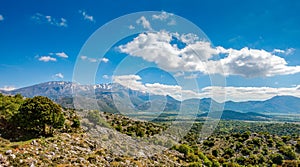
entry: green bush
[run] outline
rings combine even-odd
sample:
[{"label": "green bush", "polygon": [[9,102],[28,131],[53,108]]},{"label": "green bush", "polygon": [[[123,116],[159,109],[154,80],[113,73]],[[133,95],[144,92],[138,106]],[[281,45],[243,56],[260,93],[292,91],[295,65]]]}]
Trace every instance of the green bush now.
[{"label": "green bush", "polygon": [[181,153],[185,154],[183,155],[188,155],[191,151],[191,150],[190,146],[186,145],[187,144],[183,144],[179,146],[177,150],[178,151]]},{"label": "green bush", "polygon": [[282,165],[284,158],[281,154],[275,153],[277,154],[272,154],[270,158],[271,158],[272,162],[278,165]]},{"label": "green bush", "polygon": [[198,162],[195,162],[188,164],[188,167],[202,167],[202,163]]},{"label": "green bush", "polygon": [[74,128],[79,128],[81,124],[80,125],[80,120],[77,118],[76,118],[72,120],[74,121],[73,122],[71,126]]},{"label": "green bush", "polygon": [[63,127],[65,119],[60,106],[50,100],[49,98],[40,96],[35,96],[37,97],[26,99],[24,103],[20,106],[18,114],[14,115],[13,119],[15,124],[23,130],[28,131],[33,131],[41,135],[52,135],[54,131],[54,129],[59,129]]}]

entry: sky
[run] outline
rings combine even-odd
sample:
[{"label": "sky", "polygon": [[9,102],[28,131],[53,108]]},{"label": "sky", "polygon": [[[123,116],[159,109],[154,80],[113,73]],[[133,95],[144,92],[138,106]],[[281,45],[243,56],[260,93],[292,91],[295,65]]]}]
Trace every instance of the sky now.
[{"label": "sky", "polygon": [[[153,94],[169,95],[177,99],[198,98],[212,97],[220,101],[229,100],[237,101],[264,100],[277,95],[291,95],[300,97],[300,19],[298,15],[300,7],[300,2],[296,0],[284,1],[275,0],[257,1],[240,1],[230,0],[226,1],[178,0],[129,0],[77,1],[73,2],[64,0],[46,0],[38,1],[30,0],[18,1],[0,0],[0,89],[10,90],[49,81],[77,81],[76,70],[81,69],[80,76],[94,76],[86,83],[106,83],[115,82],[136,90],[149,92]],[[118,40],[103,54],[93,50],[86,51],[89,46],[89,41],[96,37],[98,42],[91,44],[98,49],[105,49],[106,44],[113,40],[120,33],[131,34]],[[105,35],[97,36],[97,30],[101,31],[105,27],[114,26]],[[118,19],[124,17],[121,25],[115,25]],[[137,12],[143,12],[136,15],[127,16]],[[144,11],[156,11],[151,14]],[[79,68],[82,63],[84,67]]]}]

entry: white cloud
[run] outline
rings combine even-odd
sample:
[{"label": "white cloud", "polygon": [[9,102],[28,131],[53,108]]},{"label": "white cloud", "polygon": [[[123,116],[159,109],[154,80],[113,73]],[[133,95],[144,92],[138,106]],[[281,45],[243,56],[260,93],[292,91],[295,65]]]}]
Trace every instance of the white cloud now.
[{"label": "white cloud", "polygon": [[[288,66],[284,58],[282,58],[264,50],[250,49],[245,47],[240,50],[231,49],[226,49],[219,47],[220,53],[225,53],[229,55],[220,61],[224,69],[225,75],[239,75],[250,78],[253,77],[269,77],[277,75],[285,75],[299,73],[300,71],[300,66]],[[212,73],[219,73],[221,72],[216,70]]]},{"label": "white cloud", "polygon": [[101,62],[107,63],[109,60],[108,58],[104,58],[98,59],[94,58],[90,58],[86,56],[82,55],[81,57],[80,55],[80,59],[84,61],[87,61],[92,63]]},{"label": "white cloud", "polygon": [[[140,57],[149,62],[153,62],[166,71],[179,72],[177,71],[192,72],[201,72],[205,74],[219,74],[227,76],[230,75],[238,75],[249,78],[254,77],[269,77],[279,75],[285,75],[299,73],[300,71],[300,66],[289,66],[285,59],[265,50],[251,49],[246,47],[239,50],[231,48],[226,49],[221,46],[215,47],[211,46],[210,42],[202,41],[194,34],[184,34],[180,35],[176,33],[171,33],[164,31],[156,32],[141,33],[131,41],[124,45],[119,46],[120,52],[126,53],[132,56]],[[173,38],[176,38],[187,45],[182,48],[178,48],[176,44],[171,44]],[[219,60],[213,60],[214,56],[219,54],[225,54],[226,56]],[[281,52],[280,50],[276,50],[276,52]]]},{"label": "white cloud", "polygon": [[80,56],[81,61],[82,60],[86,60],[87,58],[87,56],[82,56],[84,55]]},{"label": "white cloud", "polygon": [[105,63],[106,63],[110,60],[107,58],[102,58],[101,61]]},{"label": "white cloud", "polygon": [[95,58],[88,58],[88,61],[94,63],[98,62],[99,61]]},{"label": "white cloud", "polygon": [[134,29],[136,28],[132,25],[129,25],[128,28],[132,30],[133,29]]},{"label": "white cloud", "polygon": [[84,61],[92,62],[93,63],[97,62],[97,59],[93,58],[90,58],[86,56],[82,55],[81,57],[80,55],[80,59]]},{"label": "white cloud", "polygon": [[136,19],[136,23],[142,25],[144,29],[152,30],[152,28],[150,22],[143,16],[141,16],[137,21]]},{"label": "white cloud", "polygon": [[65,18],[61,18],[57,19],[58,18],[53,18],[52,16],[48,15],[44,15],[40,13],[36,13],[35,15],[31,17],[34,20],[38,23],[42,24],[43,23],[47,23],[55,26],[62,27],[67,27],[67,20]]},{"label": "white cloud", "polygon": [[154,19],[158,19],[162,21],[165,20],[174,15],[175,14],[164,12],[166,11],[162,11],[160,14],[156,15],[152,15],[153,20]]},{"label": "white cloud", "polygon": [[175,85],[166,85],[158,83],[148,84],[150,83],[143,84],[141,81],[141,77],[137,75],[124,75],[120,76],[114,76],[112,81],[121,85],[136,91],[145,92],[156,95],[161,95],[165,96],[167,95],[171,96],[176,99],[180,100],[188,98],[196,97],[197,95],[198,94],[190,90],[183,90],[181,86]]},{"label": "white cloud", "polygon": [[111,78],[107,75],[103,75],[102,78],[107,79]]},{"label": "white cloud", "polygon": [[152,15],[152,19],[155,20],[165,21],[168,20],[167,26],[168,25],[173,26],[171,25],[176,25],[176,22],[174,18],[171,17],[175,15],[172,13],[168,13],[164,11],[160,12],[162,13],[156,15]]},{"label": "white cloud", "polygon": [[4,16],[0,14],[0,21],[3,21],[4,20]]},{"label": "white cloud", "polygon": [[13,86],[5,86],[2,88],[0,88],[0,90],[9,91],[11,91],[17,89]]},{"label": "white cloud", "polygon": [[63,58],[68,58],[68,55],[66,53],[62,52],[55,53],[56,56]]},{"label": "white cloud", "polygon": [[195,34],[190,33],[186,34],[182,34],[180,37],[180,39],[183,43],[190,44],[194,43],[199,40],[199,37]]},{"label": "white cloud", "polygon": [[[114,76],[113,81],[122,85],[130,89],[142,92],[146,92],[151,94],[167,96],[168,95],[178,100],[181,100],[193,98],[212,98],[220,102],[228,101],[230,100],[239,102],[244,101],[257,100],[259,101],[266,100],[275,96],[282,96],[286,95],[291,96],[300,97],[300,86],[297,86],[289,88],[281,87],[283,88],[261,87],[225,87],[211,86],[203,88],[198,92],[190,90],[184,90],[181,86],[175,85],[166,85],[158,83],[150,84],[149,83],[143,84],[141,81],[141,77],[137,75],[124,75],[122,76]],[[224,98],[226,94],[226,99]]]},{"label": "white cloud", "polygon": [[58,79],[56,78],[63,79],[64,77],[64,75],[62,73],[58,73],[54,75],[53,74],[53,78],[55,78]]},{"label": "white cloud", "polygon": [[285,53],[285,51],[280,49],[274,49],[272,53]]},{"label": "white cloud", "polygon": [[293,48],[289,48],[285,50],[278,49],[274,49],[272,53],[274,54],[279,53],[286,55],[290,55],[294,53],[295,51],[295,49]]},{"label": "white cloud", "polygon": [[149,62],[153,62],[157,64],[161,68],[168,71],[201,71],[205,70],[202,62],[212,57],[213,55],[218,53],[217,50],[211,47],[209,42],[198,41],[183,48],[179,49],[176,45],[172,45],[171,42],[173,37],[177,36],[177,34],[173,34],[163,31],[158,32],[144,33],[138,35],[134,40],[124,45],[119,46],[120,51],[128,54],[132,56],[140,57]]},{"label": "white cloud", "polygon": [[63,27],[67,27],[67,20],[64,18],[59,19],[62,21],[59,22],[59,26]]},{"label": "white cloud", "polygon": [[172,19],[166,24],[170,26],[176,25],[176,23],[175,19]]},{"label": "white cloud", "polygon": [[239,102],[242,101],[252,101],[250,100],[257,101],[261,101],[269,99],[275,96],[291,96],[300,97],[300,90],[297,90],[297,87],[286,88],[282,87],[282,88],[262,87],[216,87],[213,86],[209,87],[203,88],[201,93],[206,96],[213,93],[217,97],[225,93],[226,97],[226,101],[230,100]]},{"label": "white cloud", "polygon": [[82,10],[79,10],[79,12],[83,17],[84,20],[87,20],[91,22],[95,22],[95,20],[93,16],[87,14],[87,12]]},{"label": "white cloud", "polygon": [[47,56],[41,56],[41,58],[40,56],[38,60],[41,61],[46,62],[53,61],[57,61],[57,59],[53,57]]},{"label": "white cloud", "polygon": [[173,75],[176,77],[180,77],[185,75],[185,73],[181,71],[177,72]]},{"label": "white cloud", "polygon": [[286,50],[285,53],[286,55],[290,55],[294,53],[296,49],[292,48],[290,48]]}]

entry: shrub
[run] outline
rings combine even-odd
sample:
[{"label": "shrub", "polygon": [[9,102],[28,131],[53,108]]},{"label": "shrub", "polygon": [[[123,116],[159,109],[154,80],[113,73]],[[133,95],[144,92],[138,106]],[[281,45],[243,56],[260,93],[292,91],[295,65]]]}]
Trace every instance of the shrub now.
[{"label": "shrub", "polygon": [[74,118],[76,119],[73,119],[73,123],[72,123],[71,127],[75,128],[79,128],[80,126],[80,120],[78,118]]},{"label": "shrub", "polygon": [[277,154],[272,154],[271,157],[272,162],[278,165],[281,165],[283,162],[284,158],[281,154],[275,153]]},{"label": "shrub", "polygon": [[178,151],[181,153],[186,154],[184,155],[188,155],[191,151],[191,148],[187,145],[185,144],[183,144],[179,146],[177,150]]},{"label": "shrub", "polygon": [[13,119],[15,124],[23,130],[28,131],[32,131],[36,132],[41,135],[52,135],[54,131],[54,129],[59,129],[63,127],[65,119],[60,106],[50,100],[49,98],[40,96],[35,96],[37,97],[26,99],[24,103],[20,106],[19,111],[19,113],[15,115]]}]

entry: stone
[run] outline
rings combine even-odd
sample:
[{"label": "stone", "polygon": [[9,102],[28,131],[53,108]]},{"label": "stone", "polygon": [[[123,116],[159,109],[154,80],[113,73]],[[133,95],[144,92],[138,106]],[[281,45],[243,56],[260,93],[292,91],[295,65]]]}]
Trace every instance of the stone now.
[{"label": "stone", "polygon": [[8,150],[4,153],[7,155],[8,155],[12,154],[12,150]]},{"label": "stone", "polygon": [[38,142],[36,140],[32,140],[31,145],[38,146]]}]

